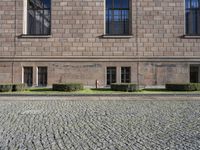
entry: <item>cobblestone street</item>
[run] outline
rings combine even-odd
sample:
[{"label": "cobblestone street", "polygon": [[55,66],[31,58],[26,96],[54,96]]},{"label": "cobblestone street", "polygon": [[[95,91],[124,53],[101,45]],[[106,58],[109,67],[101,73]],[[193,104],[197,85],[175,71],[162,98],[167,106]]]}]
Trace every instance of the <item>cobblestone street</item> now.
[{"label": "cobblestone street", "polygon": [[200,98],[190,97],[179,98],[175,97],[100,97],[16,97],[0,97],[0,149],[3,150],[74,150],[158,150],[195,150],[200,149]]}]

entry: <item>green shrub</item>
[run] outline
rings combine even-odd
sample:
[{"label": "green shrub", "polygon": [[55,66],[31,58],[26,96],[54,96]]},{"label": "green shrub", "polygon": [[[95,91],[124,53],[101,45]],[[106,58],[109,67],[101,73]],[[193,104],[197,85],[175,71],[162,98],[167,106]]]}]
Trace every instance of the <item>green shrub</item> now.
[{"label": "green shrub", "polygon": [[121,91],[130,92],[137,91],[137,85],[132,83],[114,83],[112,84],[111,85],[111,90],[116,91]]},{"label": "green shrub", "polygon": [[25,90],[25,86],[26,88],[25,84],[17,83],[15,84],[1,84],[0,87],[0,92],[6,92],[17,91],[21,91]]},{"label": "green shrub", "polygon": [[83,89],[83,84],[79,83],[62,83],[60,84],[53,84],[53,91],[64,91],[68,92],[75,91],[83,90],[84,88]]},{"label": "green shrub", "polygon": [[166,90],[173,91],[196,91],[198,87],[199,89],[199,86],[197,86],[193,83],[176,83],[174,84],[166,84]]},{"label": "green shrub", "polygon": [[13,84],[12,92],[13,91],[24,91],[26,87],[26,85],[21,83],[16,83],[18,84]]},{"label": "green shrub", "polygon": [[196,91],[200,91],[200,83],[190,83],[193,87],[194,85],[194,87]]},{"label": "green shrub", "polygon": [[1,84],[0,87],[0,92],[11,92],[13,88],[13,85],[11,84]]}]

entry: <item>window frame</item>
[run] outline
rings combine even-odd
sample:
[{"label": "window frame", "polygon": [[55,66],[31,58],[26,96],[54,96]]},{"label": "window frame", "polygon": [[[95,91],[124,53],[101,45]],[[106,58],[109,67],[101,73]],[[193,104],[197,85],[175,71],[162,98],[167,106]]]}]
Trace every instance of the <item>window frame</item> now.
[{"label": "window frame", "polygon": [[[106,85],[109,86],[113,83],[116,83],[117,81],[117,67],[115,66],[107,66],[106,69]],[[115,82],[112,82],[112,79],[109,85],[108,83],[108,70],[109,68],[114,69],[115,69]],[[109,74],[111,76],[113,75],[111,73],[111,75]],[[113,77],[111,77],[111,78],[112,78]]]},{"label": "window frame", "polygon": [[[37,86],[42,87],[46,87],[48,84],[48,67],[46,66],[37,66],[36,73],[36,80]],[[39,79],[41,78],[39,78],[42,73],[41,74],[40,69],[44,69],[45,67],[46,71],[46,78],[45,76],[46,80],[45,82],[47,83],[45,85],[41,85],[39,82]],[[44,81],[43,80],[43,82],[44,82]]]},{"label": "window frame", "polygon": [[[49,34],[28,34],[28,0],[23,0],[23,35],[26,37],[49,37],[52,33],[52,28],[51,30],[52,24],[52,0],[48,0],[50,1],[50,8],[48,8],[50,15],[50,17],[49,20],[50,18],[49,25],[50,23],[49,28]],[[46,7],[45,10],[47,10]]]},{"label": "window frame", "polygon": [[[107,0],[104,0],[104,37],[109,37],[107,38],[112,37],[119,37],[117,38],[128,37],[128,38],[132,37],[132,0],[127,0],[129,1],[128,16],[128,33],[126,34],[108,34],[107,31],[107,6],[106,4]],[[123,9],[122,7],[121,11]]]},{"label": "window frame", "polygon": [[[189,69],[189,79],[190,83],[200,83],[200,65],[198,64],[190,64]],[[196,80],[191,78],[192,77],[192,73],[194,73],[193,69],[196,68],[197,70],[196,74],[197,72],[197,80],[198,81],[192,82],[192,80]]]},{"label": "window frame", "polygon": [[[186,38],[186,36],[189,37],[200,37],[200,30],[198,34],[198,30],[196,34],[188,34],[187,31],[187,21],[186,14],[187,10],[191,10],[187,8],[186,7],[186,1],[188,0],[184,0],[184,34]],[[200,12],[200,0],[199,1],[199,9],[198,7],[199,10],[199,14]],[[196,9],[197,11],[197,8],[192,8],[194,11]],[[191,0],[190,0],[190,4],[191,2]],[[200,28],[200,23],[199,26]]]},{"label": "window frame", "polygon": [[[32,87],[34,83],[33,84],[34,80],[34,78],[33,80],[34,76],[33,78],[34,70],[33,66],[23,66],[22,69],[22,83],[27,84],[27,85],[27,86]],[[29,86],[28,83],[25,82],[25,77],[26,79],[25,72],[26,69],[31,69],[31,81],[28,82],[31,82],[31,86],[30,84]]]},{"label": "window frame", "polygon": [[[131,67],[129,66],[122,66],[121,69],[121,83],[131,83]],[[122,71],[123,68],[128,68],[129,70],[129,74],[127,75],[128,74],[124,72],[127,72],[127,69],[126,71]],[[129,77],[129,82],[126,82],[127,78],[128,75]],[[124,79],[122,79],[122,78],[122,73],[124,76]],[[125,73],[126,74],[124,74],[124,73]],[[125,81],[122,81],[123,80]]]}]

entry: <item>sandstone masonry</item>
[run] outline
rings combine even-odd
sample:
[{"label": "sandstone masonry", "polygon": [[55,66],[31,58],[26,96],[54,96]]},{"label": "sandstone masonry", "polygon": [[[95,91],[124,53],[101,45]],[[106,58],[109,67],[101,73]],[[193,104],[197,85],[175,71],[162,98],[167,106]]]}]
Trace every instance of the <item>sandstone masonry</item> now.
[{"label": "sandstone masonry", "polygon": [[130,37],[102,37],[105,33],[105,0],[52,0],[51,9],[51,35],[42,37],[29,37],[23,36],[23,24],[24,0],[0,0],[0,83],[23,82],[23,67],[33,67],[33,85],[37,85],[38,76],[37,75],[37,68],[45,65],[48,69],[48,85],[57,82],[82,82],[86,85],[95,85],[95,80],[99,80],[102,86],[105,86],[107,82],[107,75],[106,67],[113,66],[117,68],[117,82],[121,82],[121,67],[131,67],[131,82],[139,83],[143,85],[162,85],[168,82],[190,82],[190,66],[200,64],[200,39],[197,37],[193,38],[189,37],[184,37],[185,31],[185,13],[184,0],[131,0],[131,28],[132,32]]}]

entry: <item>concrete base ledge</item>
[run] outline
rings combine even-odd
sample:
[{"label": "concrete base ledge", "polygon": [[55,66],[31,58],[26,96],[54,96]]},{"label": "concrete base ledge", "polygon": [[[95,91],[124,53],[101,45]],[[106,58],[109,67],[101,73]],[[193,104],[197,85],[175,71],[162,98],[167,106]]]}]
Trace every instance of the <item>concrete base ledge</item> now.
[{"label": "concrete base ledge", "polygon": [[167,94],[168,93],[164,94],[0,94],[0,97],[145,97],[143,96],[148,97],[200,97],[200,93],[195,94],[185,93],[171,93]]}]

